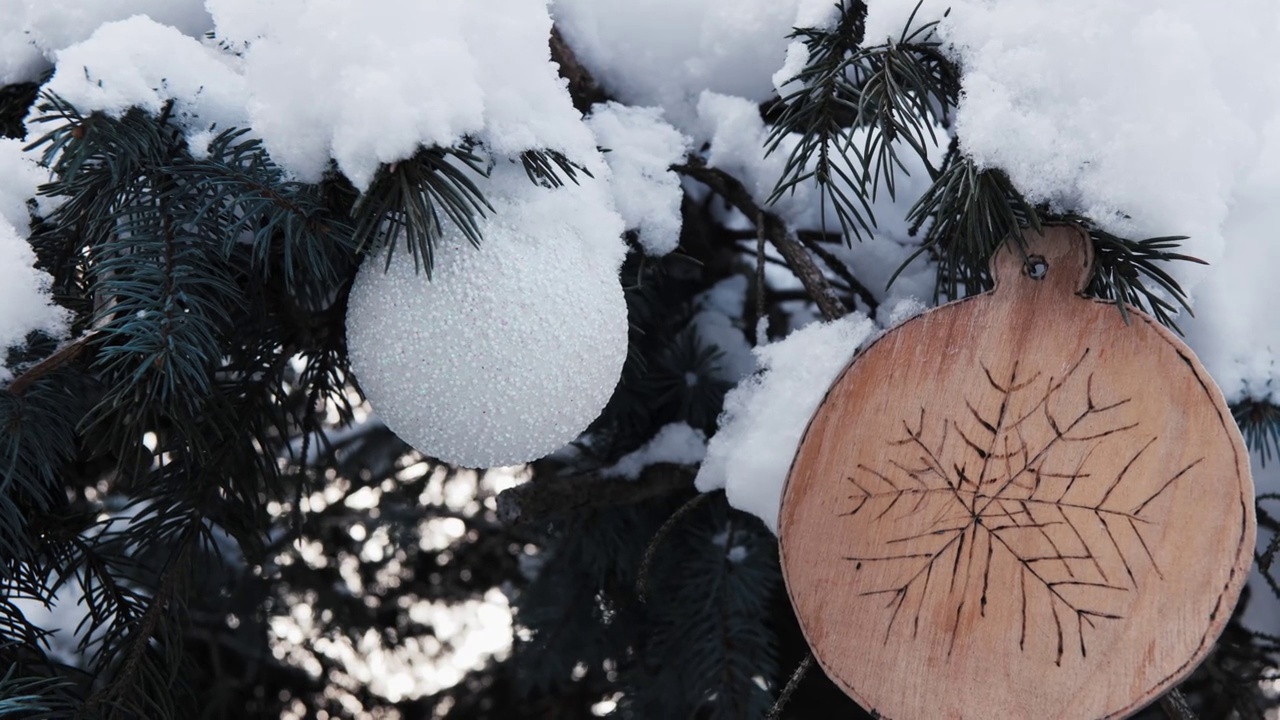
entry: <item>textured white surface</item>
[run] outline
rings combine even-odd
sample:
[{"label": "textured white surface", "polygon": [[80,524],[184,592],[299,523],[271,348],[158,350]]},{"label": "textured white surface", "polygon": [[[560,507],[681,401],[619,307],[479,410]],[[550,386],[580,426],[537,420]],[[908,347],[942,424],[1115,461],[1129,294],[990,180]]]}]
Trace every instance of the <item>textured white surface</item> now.
[{"label": "textured white surface", "polygon": [[[65,96],[82,111],[103,110],[117,115],[133,105],[155,112],[166,99],[177,100],[177,113],[198,153],[214,129],[250,125],[275,160],[301,180],[318,181],[333,160],[358,188],[366,188],[380,166],[408,158],[422,146],[453,146],[465,138],[477,139],[495,156],[510,157],[532,148],[555,149],[593,170],[602,166],[592,135],[577,113],[551,59],[547,40],[552,22],[545,2],[522,0],[368,0],[296,1],[208,0],[207,4],[134,0],[101,3],[102,9],[86,10],[92,3],[57,1],[43,4],[65,12],[65,26],[57,25],[49,11],[27,2],[15,30],[0,29],[0,73],[31,77],[56,57],[58,69],[49,89]],[[203,37],[212,29],[216,41]]]},{"label": "textured white surface", "polygon": [[0,0],[0,85],[36,79],[40,73],[49,68],[56,52],[88,38],[101,24],[144,14],[160,23],[175,26],[188,35],[198,37],[212,28],[212,21],[201,0]]},{"label": "textured white surface", "polygon": [[631,480],[637,480],[645,468],[654,464],[667,463],[686,465],[695,465],[701,462],[706,452],[707,443],[705,434],[683,422],[678,422],[663,426],[650,441],[635,451],[624,456],[614,465],[601,471],[601,475],[607,477],[621,477]]},{"label": "textured white surface", "polygon": [[319,179],[331,157],[359,189],[367,187],[379,165],[410,157],[420,146],[453,145],[466,136],[481,140],[494,154],[510,156],[535,147],[559,150],[578,162],[594,162],[594,145],[551,62],[548,40],[552,23],[545,2],[526,0],[329,0],[262,9],[259,0],[209,0],[219,38],[245,48],[244,71],[249,90],[248,114],[272,156],[307,182]]},{"label": "textured white surface", "polygon": [[[118,118],[133,106],[158,115],[167,101],[174,101],[171,118],[195,140],[190,145],[197,154],[203,151],[212,135],[224,129],[248,124],[244,109],[247,97],[244,79],[233,68],[230,58],[169,26],[140,15],[102,25],[89,38],[56,53],[60,68],[45,88],[69,102],[84,114],[97,110]],[[38,132],[48,132],[52,126],[41,126]]]},{"label": "textured white surface", "polygon": [[32,266],[37,258],[26,240],[29,220],[26,201],[34,195],[38,184],[46,180],[48,176],[23,153],[21,141],[0,138],[0,383],[8,383],[13,373],[3,365],[5,353],[10,347],[21,344],[30,331],[41,330],[57,338],[65,333],[68,313],[52,302],[49,293],[50,276]]},{"label": "textured white surface", "polygon": [[671,165],[683,162],[691,141],[663,119],[659,108],[634,108],[610,102],[594,109],[587,122],[595,135],[597,145],[608,150],[605,159],[611,171],[610,184],[617,209],[630,229],[638,229],[638,241],[648,255],[661,256],[677,248],[681,226],[680,209],[683,191],[679,177],[668,169]]},{"label": "textured white surface", "polygon": [[785,480],[804,430],[834,379],[849,362],[856,350],[876,332],[874,322],[858,312],[831,323],[809,325],[772,344],[755,349],[762,372],[747,379],[727,394],[717,433],[709,439],[706,457],[695,480],[698,490],[705,492],[723,488],[730,505],[760,517],[775,534]]},{"label": "textured white surface", "polygon": [[771,76],[784,63],[788,42],[786,38],[797,18],[797,0],[556,0],[552,10],[558,27],[583,63],[613,96],[631,105],[660,105],[666,110],[668,120],[685,130],[693,118],[698,95],[704,90],[740,96],[757,103],[768,99],[773,91]]},{"label": "textured white surface", "polygon": [[347,325],[350,356],[355,375],[378,415],[394,432],[423,453],[461,466],[486,467],[516,464],[547,455],[575,437],[600,413],[616,386],[627,349],[627,313],[617,271],[621,256],[622,221],[601,202],[597,183],[583,177],[583,185],[552,190],[531,185],[518,166],[508,166],[485,189],[496,211],[482,223],[483,245],[476,250],[453,228],[438,244],[433,278],[415,273],[411,256],[401,246],[385,274],[383,256],[366,259],[352,290]]}]

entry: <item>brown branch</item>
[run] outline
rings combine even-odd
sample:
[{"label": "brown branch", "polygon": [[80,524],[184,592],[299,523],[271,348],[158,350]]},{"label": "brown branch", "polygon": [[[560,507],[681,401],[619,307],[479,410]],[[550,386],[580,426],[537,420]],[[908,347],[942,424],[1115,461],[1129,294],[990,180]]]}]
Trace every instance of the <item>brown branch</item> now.
[{"label": "brown branch", "polygon": [[650,540],[642,559],[640,567],[637,573],[636,592],[641,602],[647,602],[650,572],[653,563],[657,555],[657,550],[665,539],[680,521],[704,502],[707,498],[711,497],[711,493],[699,493],[689,500],[679,508],[667,519]]},{"label": "brown branch", "polygon": [[1184,695],[1175,687],[1160,698],[1159,703],[1165,714],[1172,720],[1198,720],[1197,716]]},{"label": "brown branch", "polygon": [[835,320],[847,314],[848,310],[807,251],[777,215],[761,209],[744,185],[737,179],[720,169],[708,167],[695,157],[686,164],[672,165],[671,170],[704,183],[747,217],[761,224],[764,235],[783,257],[790,268],[800,281],[826,320]]},{"label": "brown branch", "polygon": [[586,114],[595,103],[607,101],[609,97],[589,72],[579,61],[573,50],[566,42],[557,28],[553,26],[550,37],[551,60],[559,66],[559,75],[569,82],[568,90],[576,108]]},{"label": "brown branch", "polygon": [[96,336],[97,332],[90,332],[63,346],[53,353],[15,378],[6,389],[13,395],[21,395],[28,387],[41,378],[66,365],[77,359],[86,348],[89,342]]},{"label": "brown branch", "polygon": [[824,247],[810,234],[798,234],[800,241],[812,252],[819,257],[830,270],[840,277],[859,298],[867,305],[869,312],[873,315],[878,306],[878,302],[868,288],[853,275],[846,264],[839,260],[831,251]]},{"label": "brown branch", "polygon": [[672,464],[659,464],[647,467],[636,481],[601,477],[597,474],[572,475],[535,480],[503,491],[497,497],[497,512],[500,522],[508,524],[543,520],[569,514],[586,509],[627,505],[693,489],[694,472],[690,468]]},{"label": "brown branch", "polygon": [[780,720],[782,711],[812,666],[814,659],[813,653],[809,652],[803,658],[779,695],[776,701],[766,716],[766,720]]}]

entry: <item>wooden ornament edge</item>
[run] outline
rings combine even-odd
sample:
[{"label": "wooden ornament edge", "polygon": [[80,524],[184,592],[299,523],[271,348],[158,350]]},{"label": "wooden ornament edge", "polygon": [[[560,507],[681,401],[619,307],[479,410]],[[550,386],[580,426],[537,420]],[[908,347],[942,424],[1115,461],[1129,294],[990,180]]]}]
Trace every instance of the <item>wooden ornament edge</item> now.
[{"label": "wooden ornament edge", "polygon": [[[1232,616],[1231,611],[1221,612],[1225,603],[1234,608],[1247,582],[1256,543],[1256,513],[1254,505],[1245,499],[1257,497],[1247,447],[1233,418],[1221,388],[1213,380],[1193,350],[1170,330],[1143,311],[1125,303],[1130,326],[1136,318],[1155,331],[1188,366],[1214,407],[1235,455],[1242,511],[1241,528],[1235,559],[1225,584],[1218,595],[1217,603],[1198,647],[1182,665],[1145,691],[1132,703],[1105,716],[1101,720],[1125,718],[1149,705],[1192,673],[1208,654]],[[787,554],[783,542],[783,505],[792,482],[797,457],[811,431],[817,412],[862,357],[890,334],[942,310],[981,300],[989,300],[1000,290],[1000,282],[990,290],[932,308],[884,331],[864,347],[857,351],[832,381],[809,419],[792,456],[779,500],[777,519],[779,561],[788,600],[795,609],[795,596],[787,570]],[[806,620],[797,614],[797,622],[814,658],[826,676],[867,711],[882,720],[892,720],[872,705],[859,691],[833,672],[815,651]],[[1085,296],[1082,290],[1074,293],[1078,298],[1113,308],[1116,302]],[[1067,225],[1081,234],[1089,242],[1087,235],[1077,225]],[[1091,244],[1087,250],[1091,261],[1094,256]],[[1086,273],[1085,285],[1092,272],[1091,266]]]},{"label": "wooden ornament edge", "polygon": [[[832,381],[809,419],[792,456],[779,500],[779,509],[776,524],[778,528],[778,549],[781,572],[788,600],[794,610],[796,606],[795,596],[787,570],[786,548],[782,542],[783,530],[783,505],[792,482],[796,459],[811,431],[819,409],[827,402],[831,393],[843,380],[863,355],[870,351],[892,332],[902,329],[944,309],[989,298],[997,289],[998,285],[990,290],[949,303],[931,308],[897,325],[887,329],[864,347],[856,351],[850,360]],[[813,651],[814,646],[806,620],[796,612],[797,623],[814,659],[828,679],[836,684],[865,710],[880,720],[893,720],[874,707],[860,692],[832,670],[818,653]]]},{"label": "wooden ornament edge", "polygon": [[[1218,594],[1217,603],[1198,647],[1184,663],[1149,689],[1131,704],[1106,716],[1104,720],[1127,717],[1152,703],[1191,674],[1211,651],[1214,643],[1221,635],[1247,582],[1252,564],[1257,532],[1255,507],[1256,489],[1252,476],[1249,452],[1221,389],[1209,374],[1193,350],[1174,333],[1145,312],[1126,304],[1130,317],[1142,320],[1162,338],[1189,367],[1213,405],[1235,455],[1240,494],[1241,517],[1241,533],[1237,546],[1236,558],[1226,582]],[[1113,306],[1114,302],[1093,298],[1086,298],[1096,303]],[[1224,602],[1231,606],[1223,611]]]}]

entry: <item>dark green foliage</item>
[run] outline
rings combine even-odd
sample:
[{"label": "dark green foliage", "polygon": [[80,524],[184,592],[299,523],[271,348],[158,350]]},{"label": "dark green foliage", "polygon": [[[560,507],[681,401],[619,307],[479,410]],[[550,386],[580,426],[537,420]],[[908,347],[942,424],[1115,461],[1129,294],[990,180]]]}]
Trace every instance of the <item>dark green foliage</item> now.
[{"label": "dark green foliage", "polygon": [[1260,461],[1264,466],[1275,457],[1280,457],[1280,408],[1270,403],[1252,400],[1244,400],[1233,407],[1233,415],[1242,432],[1249,447],[1258,454]]},{"label": "dark green foliage", "polygon": [[901,36],[873,46],[862,46],[866,7],[860,1],[840,6],[839,19],[833,29],[799,28],[790,36],[803,40],[810,54],[805,68],[792,79],[801,87],[780,100],[782,108],[772,128],[767,147],[771,153],[792,133],[800,135],[769,201],[774,202],[803,183],[817,182],[824,202],[829,197],[845,238],[859,238],[875,229],[875,220],[869,202],[882,189],[894,198],[897,172],[908,172],[898,153],[903,143],[927,164],[929,147],[937,143],[935,126],[946,126],[959,92],[959,75],[953,64],[942,56],[934,22],[915,26],[913,13]]},{"label": "dark green foliage", "polygon": [[[476,183],[476,178],[489,175],[486,160],[471,144],[454,148],[423,148],[410,159],[381,168],[367,190],[355,203],[353,210],[356,240],[360,249],[367,252],[379,248],[387,241],[403,237],[416,263],[429,278],[433,264],[433,246],[448,222],[461,231],[472,244],[478,246],[481,240],[478,218],[492,209]],[[395,250],[394,245],[385,257],[388,268]]]},{"label": "dark green foliage", "polygon": [[621,269],[630,323],[629,350],[617,389],[592,429],[598,437],[597,445],[587,449],[590,454],[612,459],[640,446],[664,425],[681,421],[710,434],[721,409],[723,397],[733,383],[725,379],[721,350],[703,340],[692,323],[695,296],[711,285],[696,274],[690,258],[674,254],[653,262],[633,253]]},{"label": "dark green foliage", "polygon": [[551,188],[562,187],[566,181],[577,183],[576,174],[580,172],[590,177],[594,177],[586,168],[568,158],[562,153],[552,150],[530,150],[521,154],[521,162],[531,182]]},{"label": "dark green foliage", "polygon": [[[318,400],[345,406],[344,351],[331,326],[343,316],[339,292],[356,267],[355,245],[344,214],[332,212],[327,188],[289,183],[257,144],[232,131],[219,136],[205,158],[194,158],[167,117],[131,111],[118,118],[81,114],[54,96],[43,101],[34,128],[54,127],[32,145],[43,149],[55,179],[41,191],[63,202],[35,225],[31,240],[41,264],[53,277],[56,294],[75,311],[80,337],[49,367],[35,365],[0,395],[6,420],[0,440],[7,471],[0,505],[19,515],[0,540],[20,546],[4,554],[8,597],[82,596],[86,624],[77,631],[89,683],[71,686],[90,716],[177,717],[192,696],[185,633],[191,623],[189,600],[198,565],[218,564],[223,533],[247,553],[262,547],[269,521],[262,504],[285,496],[289,484],[275,459],[299,427],[312,423]],[[29,672],[51,672],[31,628],[11,625],[7,637],[22,644],[0,644],[0,657]],[[287,384],[291,358],[302,358],[308,369]]]},{"label": "dark green foliage", "polygon": [[911,209],[909,219],[917,228],[928,223],[923,244],[917,254],[928,252],[937,263],[938,282],[935,288],[935,300],[956,299],[993,287],[988,262],[1004,241],[1023,226],[1039,229],[1039,215],[1017,192],[1002,171],[991,169],[981,169],[953,145],[946,157],[937,178]]},{"label": "dark green foliage", "polygon": [[39,92],[40,84],[33,82],[26,82],[0,86],[0,137],[23,139],[26,135],[26,129],[22,122],[27,110],[35,100]]},{"label": "dark green foliage", "polygon": [[647,602],[654,629],[645,643],[648,656],[685,691],[684,697],[668,695],[664,684],[643,676],[625,695],[636,718],[682,716],[691,708],[702,708],[704,718],[761,718],[770,708],[780,675],[774,631],[770,626],[771,600],[781,589],[781,577],[777,563],[775,538],[756,518],[729,510],[718,496],[685,520],[685,529],[666,540],[659,552],[667,557],[650,571],[654,579]]},{"label": "dark green foliage", "polygon": [[1086,293],[1092,296],[1114,301],[1123,315],[1127,306],[1137,307],[1151,314],[1164,325],[1179,330],[1173,318],[1180,310],[1172,304],[1176,302],[1181,309],[1191,313],[1186,297],[1177,282],[1166,272],[1162,263],[1184,261],[1205,264],[1203,260],[1173,251],[1186,236],[1160,237],[1136,241],[1115,236],[1083,222],[1094,242],[1095,256],[1095,272]]},{"label": "dark green foliage", "polygon": [[63,682],[54,678],[20,678],[16,676],[17,667],[12,665],[0,679],[0,717],[26,717],[58,711],[65,712],[74,712],[74,708],[65,705],[57,706],[52,700],[62,688]]}]

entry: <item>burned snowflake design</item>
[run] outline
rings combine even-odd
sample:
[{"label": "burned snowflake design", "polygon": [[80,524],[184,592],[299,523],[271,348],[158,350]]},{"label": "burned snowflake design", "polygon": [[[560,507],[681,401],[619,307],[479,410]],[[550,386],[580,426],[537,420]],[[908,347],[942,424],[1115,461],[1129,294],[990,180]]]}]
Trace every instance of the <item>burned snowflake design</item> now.
[{"label": "burned snowflake design", "polygon": [[1049,627],[1055,663],[1061,666],[1065,652],[1087,656],[1089,639],[1105,625],[1123,618],[1124,596],[1138,589],[1140,576],[1164,577],[1147,539],[1160,520],[1160,498],[1176,483],[1190,481],[1203,458],[1153,477],[1163,440],[1135,421],[1130,398],[1112,397],[1092,373],[1089,349],[1059,377],[1020,371],[1016,362],[1004,373],[985,367],[973,397],[961,397],[957,417],[931,417],[927,408],[901,422],[900,433],[878,457],[877,465],[857,464],[847,478],[850,503],[838,511],[851,522],[889,525],[875,551],[843,556],[868,581],[862,597],[886,599],[890,614],[884,637],[886,645],[895,632],[918,638],[922,616],[939,602],[950,627],[950,655],[966,614],[965,632],[980,632],[993,593],[1011,593],[1021,623],[1016,642],[1024,653],[1034,646],[1040,628]]}]

